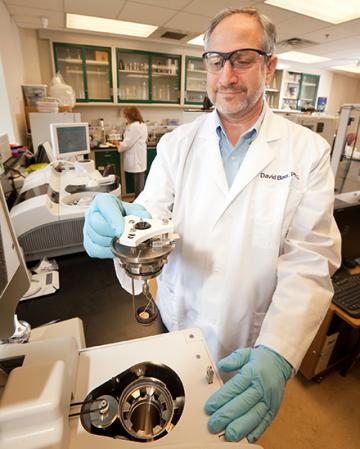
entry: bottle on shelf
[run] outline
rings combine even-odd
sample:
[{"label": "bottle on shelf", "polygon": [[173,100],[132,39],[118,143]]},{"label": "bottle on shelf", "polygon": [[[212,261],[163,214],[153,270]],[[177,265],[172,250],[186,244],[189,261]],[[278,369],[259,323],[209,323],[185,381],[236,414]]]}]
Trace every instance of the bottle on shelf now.
[{"label": "bottle on shelf", "polygon": [[99,122],[101,130],[101,143],[104,144],[106,143],[106,138],[105,131],[104,120],[105,119],[101,118],[100,117]]},{"label": "bottle on shelf", "polygon": [[142,99],[145,100],[147,99],[147,88],[146,83],[144,80],[142,83]]}]

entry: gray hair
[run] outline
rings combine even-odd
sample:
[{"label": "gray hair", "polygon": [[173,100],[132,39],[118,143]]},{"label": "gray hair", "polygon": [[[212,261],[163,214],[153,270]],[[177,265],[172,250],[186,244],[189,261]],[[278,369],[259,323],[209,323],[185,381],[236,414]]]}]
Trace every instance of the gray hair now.
[{"label": "gray hair", "polygon": [[204,46],[206,51],[207,49],[210,38],[213,32],[219,23],[226,18],[235,14],[246,14],[253,17],[257,20],[260,25],[262,29],[262,48],[265,52],[273,54],[275,50],[276,40],[277,38],[275,25],[273,23],[268,17],[260,13],[257,9],[253,8],[244,8],[240,9],[234,8],[226,8],[218,13],[210,22],[207,30],[204,35]]}]

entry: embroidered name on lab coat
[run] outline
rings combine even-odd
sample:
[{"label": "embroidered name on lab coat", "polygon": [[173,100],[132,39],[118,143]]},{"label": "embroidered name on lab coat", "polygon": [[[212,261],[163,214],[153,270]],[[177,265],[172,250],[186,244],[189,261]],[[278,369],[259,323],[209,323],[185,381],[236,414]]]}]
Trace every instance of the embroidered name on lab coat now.
[{"label": "embroidered name on lab coat", "polygon": [[300,179],[298,175],[294,172],[292,172],[285,174],[269,174],[262,172],[260,174],[260,179],[271,179],[279,181],[294,177],[298,180]]}]

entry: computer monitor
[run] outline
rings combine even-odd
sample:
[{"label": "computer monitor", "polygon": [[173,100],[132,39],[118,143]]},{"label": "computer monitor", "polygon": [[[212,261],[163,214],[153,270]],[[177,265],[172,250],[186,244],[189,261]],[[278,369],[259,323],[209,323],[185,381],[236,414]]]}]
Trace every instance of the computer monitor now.
[{"label": "computer monitor", "polygon": [[15,333],[15,322],[14,320],[16,308],[19,301],[30,287],[30,280],[23,256],[14,231],[10,218],[3,190],[0,184],[0,340],[8,339]]},{"label": "computer monitor", "polygon": [[53,152],[55,159],[63,159],[76,158],[78,156],[90,153],[89,127],[87,123],[78,122],[74,123],[56,123],[50,124],[51,143]]}]

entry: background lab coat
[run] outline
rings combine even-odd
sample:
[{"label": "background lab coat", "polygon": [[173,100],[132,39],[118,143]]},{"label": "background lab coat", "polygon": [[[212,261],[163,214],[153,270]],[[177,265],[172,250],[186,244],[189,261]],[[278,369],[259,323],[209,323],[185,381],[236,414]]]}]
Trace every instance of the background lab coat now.
[{"label": "background lab coat", "polygon": [[[172,217],[176,230],[181,236],[158,281],[157,303],[163,320],[169,331],[196,326],[202,330],[214,358],[218,359],[241,347],[263,344],[280,353],[297,369],[325,314],[333,293],[329,272],[333,272],[340,262],[340,236],[333,217],[333,196],[334,182],[329,163],[329,146],[324,139],[307,129],[275,115],[267,108],[264,120],[258,136],[252,144],[230,189],[227,183],[218,145],[213,112],[180,127],[162,138],[144,190],[137,200],[155,217]],[[120,281],[120,268],[115,264]]]},{"label": "background lab coat", "polygon": [[146,143],[148,136],[148,132],[145,123],[133,122],[126,126],[124,134],[124,138],[120,146],[119,151],[124,153],[124,171],[132,173],[145,172],[147,167],[147,147]]}]

